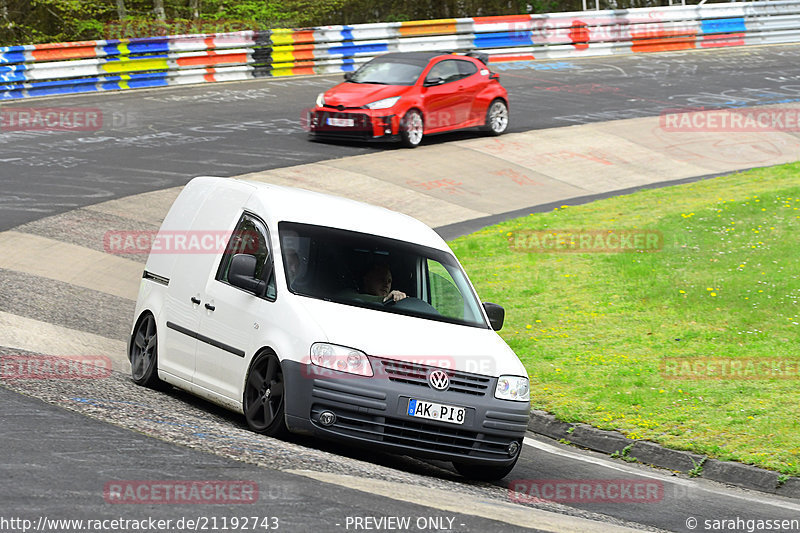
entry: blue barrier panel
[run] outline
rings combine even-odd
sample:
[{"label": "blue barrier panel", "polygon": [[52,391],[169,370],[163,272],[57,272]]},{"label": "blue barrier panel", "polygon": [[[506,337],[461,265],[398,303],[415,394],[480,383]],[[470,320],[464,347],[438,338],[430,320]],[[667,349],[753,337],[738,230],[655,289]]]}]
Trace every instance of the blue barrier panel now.
[{"label": "blue barrier panel", "polygon": [[0,64],[13,63],[21,63],[26,60],[25,53],[21,51],[10,51],[0,53]]},{"label": "blue barrier panel", "polygon": [[724,33],[742,33],[747,31],[744,18],[731,18],[727,19],[719,19],[701,20],[701,34]]},{"label": "blue barrier panel", "polygon": [[511,32],[481,33],[474,35],[474,46],[477,48],[490,48],[513,47],[531,46],[533,43],[532,36],[533,38],[533,31],[515,31]]},{"label": "blue barrier panel", "polygon": [[158,59],[167,58],[170,56],[165,53],[161,54],[152,54],[136,56],[127,56],[127,55],[108,57],[104,58],[104,62],[123,61],[131,61],[134,65],[136,61],[145,61],[151,59]]},{"label": "blue barrier panel", "polygon": [[330,54],[340,55],[344,57],[353,57],[359,53],[382,53],[390,51],[387,43],[379,44],[361,45],[348,43],[341,46],[336,46],[328,48],[327,51]]},{"label": "blue barrier panel", "polygon": [[26,88],[26,96],[42,96],[59,95],[79,93],[92,92],[96,91],[97,89],[93,82],[81,80],[73,80],[68,84],[61,83],[57,85],[51,85],[47,82],[39,84],[32,84]]},{"label": "blue barrier panel", "polygon": [[99,84],[102,90],[119,90],[129,88],[163,87],[169,85],[166,71],[146,76],[135,76],[131,75],[130,79],[122,79],[119,77],[108,77]]},{"label": "blue barrier panel", "polygon": [[131,54],[165,53],[170,51],[170,47],[169,42],[165,40],[159,41],[153,41],[141,42],[141,40],[137,40],[131,39],[131,42],[126,45]]}]

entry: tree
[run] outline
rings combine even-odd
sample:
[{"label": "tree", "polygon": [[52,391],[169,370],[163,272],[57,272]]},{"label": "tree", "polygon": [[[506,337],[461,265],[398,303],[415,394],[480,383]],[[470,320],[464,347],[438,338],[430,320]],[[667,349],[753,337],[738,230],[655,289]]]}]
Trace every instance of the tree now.
[{"label": "tree", "polygon": [[166,21],[166,15],[164,7],[164,3],[163,0],[153,0],[153,7],[154,5],[153,11],[157,20],[160,21]]},{"label": "tree", "polygon": [[124,0],[115,0],[117,12],[117,15],[120,20],[124,20],[127,16],[127,12]]}]

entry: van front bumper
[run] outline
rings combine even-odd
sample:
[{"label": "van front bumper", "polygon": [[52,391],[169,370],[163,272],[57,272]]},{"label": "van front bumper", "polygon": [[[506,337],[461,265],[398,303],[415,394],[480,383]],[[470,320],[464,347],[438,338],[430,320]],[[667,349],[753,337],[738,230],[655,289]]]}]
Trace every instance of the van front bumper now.
[{"label": "van front bumper", "polygon": [[[330,439],[347,441],[400,454],[471,464],[502,466],[512,464],[517,458],[529,419],[529,403],[494,399],[497,378],[455,372],[453,383],[460,377],[480,382],[480,387],[453,387],[443,392],[429,387],[426,380],[404,378],[381,372],[370,378],[326,370],[313,365],[284,360],[283,367],[287,427],[292,431]],[[463,425],[412,417],[407,413],[410,399],[422,400],[467,409]],[[319,420],[322,413],[332,413],[335,417],[333,424],[325,425]],[[370,358],[374,368],[382,359]]]}]

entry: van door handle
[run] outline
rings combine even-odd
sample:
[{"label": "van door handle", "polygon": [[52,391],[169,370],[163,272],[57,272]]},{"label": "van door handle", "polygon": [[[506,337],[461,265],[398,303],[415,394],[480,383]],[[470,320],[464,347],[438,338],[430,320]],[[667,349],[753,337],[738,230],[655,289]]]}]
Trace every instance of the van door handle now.
[{"label": "van door handle", "polygon": [[198,305],[202,302],[201,301],[200,299],[195,297],[191,297],[191,302]]},{"label": "van door handle", "polygon": [[206,309],[210,311],[214,311],[215,310],[215,306],[208,303],[206,303],[205,306]]}]

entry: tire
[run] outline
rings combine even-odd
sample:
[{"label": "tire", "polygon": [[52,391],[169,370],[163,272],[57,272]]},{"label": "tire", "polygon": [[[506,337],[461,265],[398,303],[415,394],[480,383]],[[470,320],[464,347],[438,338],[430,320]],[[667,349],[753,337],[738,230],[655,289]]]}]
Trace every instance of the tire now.
[{"label": "tire", "polygon": [[513,469],[516,464],[516,459],[512,464],[505,466],[490,466],[469,464],[454,462],[453,464],[457,472],[464,477],[476,481],[497,481],[507,476]]},{"label": "tire", "polygon": [[496,136],[503,134],[507,130],[509,121],[508,106],[503,100],[498,98],[492,101],[487,111],[485,124],[481,129],[491,135]]},{"label": "tire", "polygon": [[165,385],[158,377],[157,367],[158,357],[157,335],[155,318],[151,313],[145,313],[139,320],[132,336],[130,344],[129,359],[131,363],[131,371],[132,379],[136,384],[152,388],[161,388]]},{"label": "tire", "polygon": [[424,123],[422,115],[418,110],[412,109],[404,116],[400,123],[400,132],[401,140],[404,146],[410,148],[415,148],[421,143],[424,133]]},{"label": "tire", "polygon": [[272,353],[266,352],[257,356],[251,365],[245,384],[243,403],[243,409],[249,428],[254,432],[273,437],[277,437],[287,433],[287,428],[285,420],[285,390],[282,369],[278,357]]}]

